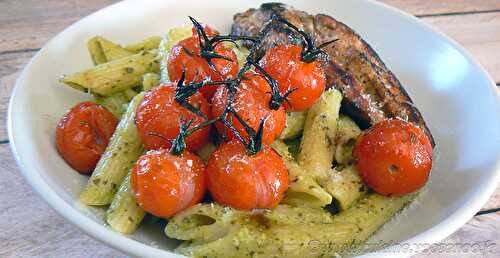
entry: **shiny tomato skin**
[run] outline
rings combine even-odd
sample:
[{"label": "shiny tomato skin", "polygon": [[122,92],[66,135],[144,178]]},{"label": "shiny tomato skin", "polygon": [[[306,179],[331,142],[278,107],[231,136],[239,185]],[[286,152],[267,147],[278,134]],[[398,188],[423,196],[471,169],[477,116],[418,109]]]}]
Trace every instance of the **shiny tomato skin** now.
[{"label": "shiny tomato skin", "polygon": [[[169,149],[171,146],[171,141],[176,138],[180,130],[180,123],[182,120],[187,121],[193,120],[191,128],[205,121],[205,118],[201,117],[182,106],[175,100],[175,87],[171,84],[159,86],[146,93],[143,99],[137,108],[135,120],[138,130],[144,145],[148,149],[152,150],[163,148]],[[203,146],[207,142],[209,135],[210,127],[208,126],[194,132],[186,138],[186,143],[188,150],[194,151]],[[189,103],[196,107],[198,106],[201,112],[209,116],[210,110],[208,102],[199,92],[189,98]]]},{"label": "shiny tomato skin", "polygon": [[98,161],[102,155],[117,125],[118,121],[113,114],[100,105],[92,102],[83,102],[70,109],[61,119],[56,129],[56,146],[58,151],[65,161],[74,169],[82,174],[90,174],[94,169]]},{"label": "shiny tomato skin", "polygon": [[132,169],[131,178],[131,185],[137,201],[139,205],[146,211],[156,216],[164,218],[169,218],[181,211],[194,205],[200,202],[203,197],[206,190],[205,168],[203,163],[199,157],[186,150],[178,156],[171,154],[166,150],[161,150],[151,151],[140,157]]},{"label": "shiny tomato skin", "polygon": [[302,111],[312,106],[320,97],[324,91],[326,86],[326,79],[324,71],[319,61],[315,61],[308,63],[302,61],[300,55],[302,50],[302,46],[288,45],[277,45],[276,47],[269,49],[259,63],[265,71],[270,74],[271,77],[277,81],[282,94],[293,89],[295,89],[288,97],[289,102],[283,103],[288,111]]},{"label": "shiny tomato skin", "polygon": [[[212,69],[209,65],[206,59],[200,56],[200,47],[197,33],[193,36],[182,40],[173,46],[169,54],[168,59],[167,66],[169,77],[171,81],[178,81],[181,77],[184,70],[186,74],[185,83],[196,82],[200,82],[205,80],[218,81],[230,78],[234,78],[238,72],[238,66],[237,57],[233,50],[227,47],[223,44],[219,44],[214,48],[214,52],[232,60],[233,61],[217,58],[212,59],[212,62],[220,73],[220,74]],[[221,86],[215,85],[210,86],[205,86],[200,89],[201,93],[210,101],[217,88]],[[216,36],[217,32],[206,27],[205,30],[209,37]]]},{"label": "shiny tomato skin", "polygon": [[[234,108],[241,118],[255,130],[258,130],[261,119],[265,119],[263,141],[266,144],[270,144],[281,134],[285,127],[286,123],[286,114],[283,106],[277,110],[273,110],[269,107],[270,97],[270,87],[266,80],[258,74],[252,73],[246,73],[237,91],[233,105]],[[218,117],[223,114],[225,108],[228,102],[229,90],[225,87],[220,87],[217,91],[212,100],[212,117]],[[230,116],[234,126],[242,136],[249,137],[243,126],[232,113]],[[224,126],[222,122],[217,122],[216,127],[221,135],[224,131]],[[234,139],[234,134],[227,128],[228,139]]]},{"label": "shiny tomato skin", "polygon": [[260,208],[266,208],[270,209],[276,207],[283,197],[288,185],[288,172],[282,159],[273,149],[266,145],[264,145],[262,150],[254,155],[249,155],[243,145],[236,140],[232,140],[221,145],[213,152],[207,164],[207,185],[208,189],[215,201],[242,210],[250,210]]},{"label": "shiny tomato skin", "polygon": [[376,192],[383,195],[389,195],[400,196],[414,192],[424,186],[428,179],[432,166],[432,147],[429,139],[422,129],[410,123],[397,119],[389,119],[376,124],[362,134],[355,145],[353,152],[356,162],[356,167],[365,183]]}]

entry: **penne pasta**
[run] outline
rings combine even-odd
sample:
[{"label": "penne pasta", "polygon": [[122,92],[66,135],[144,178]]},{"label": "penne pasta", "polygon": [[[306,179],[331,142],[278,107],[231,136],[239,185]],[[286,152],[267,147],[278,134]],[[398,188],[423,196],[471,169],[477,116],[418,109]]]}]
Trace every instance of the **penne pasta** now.
[{"label": "penne pasta", "polygon": [[161,41],[161,37],[157,36],[154,36],[147,38],[139,42],[133,43],[125,46],[124,49],[133,53],[138,53],[144,51],[156,49],[158,48]]},{"label": "penne pasta", "polygon": [[144,94],[142,93],[134,97],[130,103],[126,112],[119,123],[104,153],[91,176],[86,187],[80,195],[80,200],[87,205],[105,205],[110,204],[114,196],[127,173],[136,160],[141,154],[143,150],[142,144],[134,120],[136,107],[142,99]]},{"label": "penne pasta", "polygon": [[376,194],[370,194],[363,198],[362,198],[349,209],[334,216],[334,221],[337,223],[346,223],[355,224],[358,229],[348,240],[353,243],[360,244],[367,239],[378,229],[395,215],[399,211],[412,200],[413,200],[416,194],[407,195],[402,197],[387,197]]},{"label": "penne pasta", "polygon": [[191,32],[192,27],[187,25],[181,27],[170,29],[166,35],[164,36],[159,45],[159,54],[161,59],[160,68],[160,79],[161,83],[167,83],[171,80],[169,78],[167,64],[170,51],[175,44],[181,40],[192,36],[192,30]]},{"label": "penne pasta", "polygon": [[[176,250],[182,254],[195,257],[297,257],[342,256],[346,250],[359,245],[369,237],[383,224],[389,220],[411,200],[413,196],[397,197],[386,197],[375,194],[371,194],[360,200],[350,209],[333,216],[321,209],[313,208],[300,208],[284,205],[280,205],[275,209],[269,212],[259,213],[241,213],[237,218],[237,223],[225,228],[224,233],[208,241],[200,241],[192,238],[180,245]],[[210,217],[214,222],[219,218]],[[174,232],[170,232],[169,236],[173,237]],[[170,222],[167,228],[171,227]]]},{"label": "penne pasta", "polygon": [[309,111],[306,118],[298,159],[299,164],[307,170],[309,174],[317,178],[326,177],[331,169],[335,148],[334,143],[341,100],[343,96],[336,90],[329,90],[324,93],[320,99]]},{"label": "penne pasta", "polygon": [[297,137],[301,134],[304,127],[305,120],[306,120],[307,113],[306,111],[302,111],[300,112],[287,112],[286,115],[286,126],[284,130],[280,136],[280,139],[292,139]]},{"label": "penne pasta", "polygon": [[107,60],[104,54],[100,43],[99,36],[98,36],[91,38],[87,43],[87,47],[92,60],[95,66],[96,65],[102,64],[107,62]]},{"label": "penne pasta", "polygon": [[133,97],[138,93],[131,89],[124,90],[126,91],[116,93],[110,96],[106,97],[99,96],[95,96],[95,102],[103,106],[119,119],[120,119],[125,112],[128,104]]},{"label": "penne pasta", "polygon": [[319,183],[324,189],[327,192],[335,199],[337,204],[341,210],[346,210],[356,201],[362,196],[366,193],[366,189],[356,169],[352,166],[348,166],[338,170],[336,169],[331,169],[326,178],[319,179]]},{"label": "penne pasta", "polygon": [[95,36],[89,40],[87,46],[92,59],[94,63],[94,65],[98,65],[115,60],[132,55],[135,53],[125,49],[119,45],[101,36]]},{"label": "penne pasta", "polygon": [[335,139],[335,146],[336,144],[335,153],[335,160],[338,164],[347,165],[352,163],[352,151],[357,139],[361,133],[361,129],[356,125],[354,121],[347,116],[341,114],[337,123],[337,131]]},{"label": "penne pasta", "polygon": [[160,78],[158,74],[154,73],[148,73],[143,76],[142,87],[143,91],[147,91],[159,85],[160,81]]},{"label": "penne pasta", "polygon": [[280,204],[274,209],[266,211],[263,214],[264,217],[274,224],[292,225],[295,224],[308,224],[312,223],[317,224],[326,224],[333,223],[333,216],[329,212],[322,208],[318,207],[313,207],[297,206],[284,204]]},{"label": "penne pasta", "polygon": [[228,234],[228,233],[234,225],[234,221],[235,221],[245,214],[231,208],[212,203],[213,204],[198,204],[179,214],[170,220],[165,229],[166,236],[182,240],[189,240],[195,243],[199,244],[211,242]]},{"label": "penne pasta", "polygon": [[141,84],[143,75],[152,72],[159,72],[159,63],[156,52],[142,52],[140,53],[129,56],[99,65],[93,68],[73,74],[63,76],[60,81],[73,88],[99,95],[106,96],[132,88]]},{"label": "penne pasta", "polygon": [[277,140],[270,146],[277,151],[284,160],[289,173],[289,187],[282,202],[294,205],[317,207],[322,207],[331,203],[332,201],[332,196],[319,185],[312,176],[297,163],[289,152],[288,150],[288,146],[281,141]]},{"label": "penne pasta", "polygon": [[123,181],[118,191],[115,195],[111,204],[106,213],[106,221],[110,226],[114,230],[118,232],[126,234],[130,234],[134,233],[144,217],[145,211],[140,207],[136,201],[134,194],[131,188],[131,176],[130,171]]}]

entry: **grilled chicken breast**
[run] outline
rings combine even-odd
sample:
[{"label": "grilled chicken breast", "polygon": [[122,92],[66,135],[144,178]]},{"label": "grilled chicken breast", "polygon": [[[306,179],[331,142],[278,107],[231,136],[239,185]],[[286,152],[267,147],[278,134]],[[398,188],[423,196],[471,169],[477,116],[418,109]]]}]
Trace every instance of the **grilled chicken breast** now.
[{"label": "grilled chicken breast", "polygon": [[[267,3],[262,5],[257,9],[251,9],[235,15],[231,34],[249,36],[256,36],[259,32],[271,18],[272,14],[276,13],[315,38],[317,45],[335,39],[339,39],[335,43],[323,49],[329,56],[322,57],[321,61],[326,72],[328,87],[334,87],[343,93],[344,97],[342,105],[342,111],[350,116],[364,129],[387,118],[398,118],[414,123],[423,128],[431,140],[432,145],[435,145],[433,137],[422,116],[395,75],[388,69],[375,52],[358,34],[346,25],[327,15],[322,14],[312,15],[303,11],[297,10],[280,3]],[[301,39],[292,30],[282,25],[273,29],[263,43],[262,52],[278,44],[301,44]]]}]

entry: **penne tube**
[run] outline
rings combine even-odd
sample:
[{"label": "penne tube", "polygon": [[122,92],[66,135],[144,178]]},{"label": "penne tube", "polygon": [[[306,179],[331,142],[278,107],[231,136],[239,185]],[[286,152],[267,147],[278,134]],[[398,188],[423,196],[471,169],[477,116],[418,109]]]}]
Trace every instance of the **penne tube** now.
[{"label": "penne tube", "polygon": [[136,199],[131,187],[131,175],[129,170],[129,172],[123,181],[118,191],[115,195],[111,204],[106,213],[106,221],[110,226],[113,230],[125,234],[131,234],[135,232],[137,228],[140,224],[145,215],[145,211],[140,207],[136,201]]},{"label": "penne tube", "polygon": [[155,73],[159,72],[159,63],[156,52],[142,52],[140,53],[129,56],[99,65],[93,68],[73,74],[63,76],[60,81],[73,88],[99,95],[106,96],[111,96],[112,94],[126,90],[142,84],[142,76],[147,73],[153,72]]},{"label": "penne tube", "polygon": [[136,108],[141,101],[144,94],[142,93],[134,97],[130,103],[126,112],[120,121],[105,151],[90,178],[86,187],[80,195],[80,200],[87,205],[105,205],[110,204],[115,194],[129,170],[144,150],[134,120]]}]

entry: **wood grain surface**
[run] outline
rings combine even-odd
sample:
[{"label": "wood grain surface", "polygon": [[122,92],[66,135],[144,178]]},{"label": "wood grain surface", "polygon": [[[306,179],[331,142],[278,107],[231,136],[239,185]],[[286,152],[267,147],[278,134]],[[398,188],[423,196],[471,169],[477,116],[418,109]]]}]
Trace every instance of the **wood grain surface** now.
[{"label": "wood grain surface", "polygon": [[3,174],[0,178],[0,228],[0,257],[4,258],[17,257],[45,257],[49,258],[56,257],[80,258],[95,257],[118,257],[123,255],[86,235],[76,227],[66,221],[52,209],[35,193],[22,177],[12,156],[8,144],[1,144],[0,149],[0,170]]},{"label": "wood grain surface", "polygon": [[383,0],[382,2],[391,6],[393,6],[407,12],[420,17],[433,16],[439,16],[468,13],[489,12],[495,12],[500,10],[500,1],[496,0]]},{"label": "wood grain surface", "polygon": [[12,0],[0,1],[0,10],[2,10],[0,17],[0,53],[12,51],[20,51],[40,48],[49,39],[72,23],[89,14],[96,10],[115,2],[110,0],[67,0],[63,1],[53,0],[24,0],[20,1]]},{"label": "wood grain surface", "polygon": [[[67,222],[44,203],[23,180],[8,148],[6,126],[6,112],[9,98],[14,84],[21,70],[37,51],[51,38],[66,27],[81,18],[116,1],[110,0],[68,0],[64,1],[52,0],[0,0],[0,169],[3,173],[0,179],[0,243],[0,257],[124,257],[124,255],[92,239]],[[462,45],[483,64],[496,82],[500,82],[500,0],[479,0],[475,1],[459,0],[383,0],[384,3],[394,6],[419,17],[426,22],[437,28]],[[458,231],[440,243],[448,245],[448,253],[435,253],[440,249],[434,249],[436,252],[420,254],[415,257],[500,257],[500,212],[494,212],[473,218]],[[500,186],[482,210],[487,213],[500,207]],[[485,244],[487,248],[467,248],[467,244],[474,244],[480,247]]]}]

